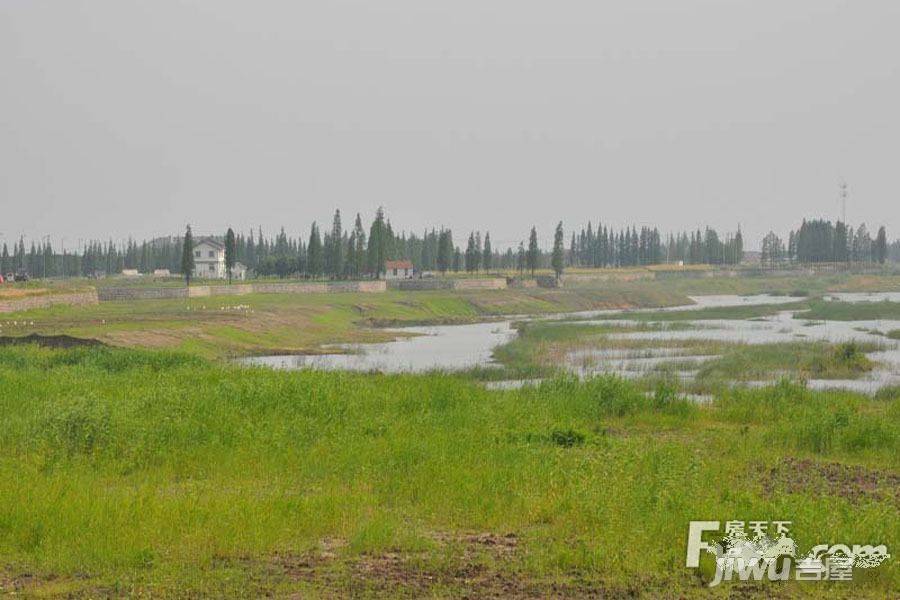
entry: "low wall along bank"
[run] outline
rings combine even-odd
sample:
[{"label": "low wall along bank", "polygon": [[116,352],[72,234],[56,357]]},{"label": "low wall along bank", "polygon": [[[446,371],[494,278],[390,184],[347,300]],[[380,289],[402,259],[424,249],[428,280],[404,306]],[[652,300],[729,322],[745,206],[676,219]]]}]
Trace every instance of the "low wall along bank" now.
[{"label": "low wall along bank", "polygon": [[409,279],[387,280],[387,286],[389,289],[409,291],[452,290],[504,289],[507,289],[507,281],[503,278],[480,278],[478,279]]},{"label": "low wall along bank", "polygon": [[406,280],[343,282],[270,282],[214,286],[206,286],[146,288],[135,287],[117,288],[99,288],[98,293],[99,301],[104,302],[152,299],[165,299],[194,298],[256,294],[300,294],[323,293],[383,293],[389,289],[402,290],[463,290],[504,289],[508,286],[504,278],[485,278],[483,279],[436,279],[430,280],[414,279]]},{"label": "low wall along bank", "polygon": [[277,282],[212,286],[205,286],[150,288],[129,287],[125,288],[100,288],[96,294],[101,302],[155,299],[171,299],[245,295],[258,293],[267,294],[349,293],[378,293],[387,291],[386,281],[362,281],[358,282],[301,282],[281,283]]}]

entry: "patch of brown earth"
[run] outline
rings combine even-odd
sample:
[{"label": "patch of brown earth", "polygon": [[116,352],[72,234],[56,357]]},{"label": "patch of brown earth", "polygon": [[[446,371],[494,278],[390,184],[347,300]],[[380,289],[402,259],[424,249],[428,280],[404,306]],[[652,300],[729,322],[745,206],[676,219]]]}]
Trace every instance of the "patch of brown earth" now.
[{"label": "patch of brown earth", "polygon": [[857,465],[847,465],[835,462],[820,462],[809,459],[786,458],[768,471],[763,483],[765,491],[770,494],[776,491],[782,491],[790,493],[823,494],[842,497],[853,502],[875,500],[888,501],[900,507],[900,475],[884,470],[871,469]]},{"label": "patch of brown earth", "polygon": [[[438,552],[403,552],[393,551],[365,554],[343,560],[339,558],[344,541],[331,539],[323,540],[319,550],[301,555],[277,555],[263,565],[254,560],[236,561],[244,567],[259,572],[264,586],[274,583],[279,590],[294,587],[284,585],[285,581],[315,590],[326,597],[418,598],[426,597],[483,598],[493,599],[508,598],[633,598],[647,595],[638,581],[633,587],[611,588],[591,584],[573,576],[557,580],[539,580],[517,573],[512,562],[518,549],[519,539],[513,534],[477,533],[458,534],[436,533],[431,536],[438,548]],[[654,593],[652,597],[679,597],[675,594]],[[224,564],[234,565],[234,560],[223,560]]]},{"label": "patch of brown earth", "polygon": [[26,571],[22,572],[10,571],[4,572],[4,567],[0,566],[0,598],[17,598],[24,597],[85,599],[121,597],[122,593],[114,594],[112,589],[94,584],[86,574],[78,574],[71,576],[59,576],[52,574],[46,574],[40,575]]}]

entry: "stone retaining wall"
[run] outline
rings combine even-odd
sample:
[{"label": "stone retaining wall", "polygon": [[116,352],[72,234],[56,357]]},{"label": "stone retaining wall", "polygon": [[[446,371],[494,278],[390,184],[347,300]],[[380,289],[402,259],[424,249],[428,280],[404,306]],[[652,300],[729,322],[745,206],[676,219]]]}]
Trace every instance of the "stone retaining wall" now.
[{"label": "stone retaining wall", "polygon": [[415,291],[448,290],[453,288],[453,284],[450,280],[444,279],[401,279],[397,280],[387,280],[387,287],[394,290]]},{"label": "stone retaining wall", "polygon": [[122,288],[104,287],[97,290],[97,294],[100,302],[138,300],[149,299],[169,299],[184,298],[188,297],[188,293],[187,288],[172,287],[156,288],[146,288],[132,287]]},{"label": "stone retaining wall", "polygon": [[374,281],[342,282],[333,282],[327,284],[328,288],[327,291],[333,293],[381,293],[387,291],[387,283],[383,280],[376,280]]},{"label": "stone retaining wall", "polygon": [[0,313],[11,313],[41,308],[45,308],[56,305],[74,305],[78,306],[95,305],[98,303],[98,294],[94,291],[87,292],[66,294],[33,296],[11,300],[0,301]]},{"label": "stone retaining wall", "polygon": [[294,294],[319,293],[346,293],[350,292],[377,293],[386,291],[387,286],[385,281],[363,281],[359,282],[302,282],[282,283],[278,282],[211,286],[144,288],[102,288],[98,290],[99,300],[103,302],[154,299],[170,299],[244,295],[256,293],[266,294],[271,293]]},{"label": "stone retaining wall", "polygon": [[507,289],[507,282],[505,278],[478,278],[476,279],[408,279],[388,280],[387,285],[389,289],[409,291],[450,290]]},{"label": "stone retaining wall", "polygon": [[491,289],[507,289],[507,283],[505,278],[487,278],[485,279],[461,279],[453,280],[453,289],[464,290]]},{"label": "stone retaining wall", "polygon": [[235,285],[221,286],[206,286],[211,292],[207,295],[220,296],[227,295],[231,296],[240,295],[245,295],[254,293],[253,285],[249,284],[233,284]]},{"label": "stone retaining wall", "polygon": [[551,289],[556,288],[562,287],[563,283],[560,279],[558,279],[554,276],[548,276],[542,275],[536,277],[535,280],[538,287]]},{"label": "stone retaining wall", "polygon": [[574,285],[595,282],[626,282],[646,280],[652,280],[656,278],[657,274],[651,271],[628,271],[626,272],[606,272],[593,274],[591,273],[573,273],[569,274],[565,273],[561,276],[561,281],[563,285],[576,284]]},{"label": "stone retaining wall", "polygon": [[523,278],[515,277],[507,278],[507,287],[512,288],[538,288],[538,282],[534,279]]}]

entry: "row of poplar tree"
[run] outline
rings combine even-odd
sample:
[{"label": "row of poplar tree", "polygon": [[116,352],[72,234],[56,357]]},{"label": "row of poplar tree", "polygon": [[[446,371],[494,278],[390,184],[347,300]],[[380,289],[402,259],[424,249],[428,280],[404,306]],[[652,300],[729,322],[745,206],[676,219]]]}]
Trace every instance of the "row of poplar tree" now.
[{"label": "row of poplar tree", "polygon": [[808,264],[839,263],[883,264],[888,258],[900,259],[900,241],[889,246],[885,226],[880,226],[873,240],[865,224],[861,224],[855,229],[842,221],[832,222],[824,220],[804,220],[799,229],[790,231],[786,244],[775,232],[770,232],[763,238],[761,246],[761,260],[764,265],[774,267],[784,262]]},{"label": "row of poplar tree", "polygon": [[595,229],[589,221],[586,228],[582,228],[579,234],[572,233],[568,255],[568,264],[574,266],[601,267],[613,267],[650,265],[680,261],[686,264],[739,264],[743,255],[743,239],[740,229],[733,235],[727,234],[723,240],[714,229],[707,227],[705,231],[685,232],[668,235],[664,242],[657,228],[642,227],[639,231],[634,227],[624,229],[617,232],[599,222]]},{"label": "row of poplar tree", "polygon": [[[499,250],[492,244],[490,233],[471,232],[461,247],[449,229],[432,229],[421,234],[396,233],[381,208],[367,228],[359,213],[347,228],[337,210],[327,230],[313,223],[307,236],[288,236],[284,229],[271,238],[261,231],[232,234],[230,257],[260,276],[350,279],[382,276],[385,260],[410,260],[418,272],[517,270],[521,272],[556,266],[615,267],[681,262],[688,264],[738,264],[744,254],[741,230],[721,236],[712,228],[662,236],[657,228],[626,227],[617,231],[606,225],[589,223],[571,236],[566,250],[562,249],[557,227],[551,252],[540,250],[535,227],[518,247]],[[24,238],[10,248],[4,243],[0,252],[0,274],[22,271],[36,277],[99,276],[133,268],[145,274],[164,268],[175,274],[184,272],[184,234],[140,242],[90,241],[76,252],[54,250],[49,239],[26,246]],[[804,263],[827,262],[883,262],[892,253],[882,226],[873,240],[863,224],[855,230],[841,222],[807,220],[783,242],[773,232],[763,240],[763,262],[789,260]],[[214,236],[220,242],[226,241],[226,235]],[[895,241],[894,252],[900,252],[900,246]]]}]

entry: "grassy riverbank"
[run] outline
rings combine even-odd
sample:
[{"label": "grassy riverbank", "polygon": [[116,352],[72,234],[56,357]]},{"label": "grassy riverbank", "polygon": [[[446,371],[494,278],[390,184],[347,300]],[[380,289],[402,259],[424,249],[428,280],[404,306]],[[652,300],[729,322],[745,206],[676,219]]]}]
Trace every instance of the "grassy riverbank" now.
[{"label": "grassy riverbank", "polygon": [[[868,276],[842,274],[812,277],[687,277],[642,281],[598,281],[583,283],[570,289],[511,289],[503,290],[309,294],[270,294],[173,300],[151,300],[104,303],[97,306],[59,306],[0,316],[0,336],[45,335],[64,335],[96,339],[113,346],[178,349],[207,357],[226,357],[234,355],[321,352],[324,344],[385,341],[395,335],[380,330],[379,326],[473,322],[511,314],[543,314],[607,308],[651,308],[687,304],[689,295],[734,293],[738,294],[773,293],[789,296],[837,291],[900,290],[900,277],[890,275]],[[86,279],[61,282],[14,284],[7,292],[59,293],[91,285]],[[709,319],[771,314],[778,306],[730,308],[704,313]],[[681,311],[635,317],[642,319],[697,319],[697,312]],[[142,281],[134,285],[150,285]]]},{"label": "grassy riverbank", "polygon": [[[786,384],[765,390],[727,392],[703,408],[680,400],[664,387],[650,398],[633,385],[607,377],[584,382],[558,378],[535,389],[494,392],[452,375],[388,376],[236,369],[181,353],[108,349],[44,350],[24,346],[0,351],[0,588],[50,594],[245,595],[460,595],[642,594],[648,597],[708,595],[701,586],[711,569],[706,561],[701,577],[683,567],[686,529],[690,519],[790,519],[794,538],[806,548],[821,541],[900,543],[896,514],[900,447],[900,399],[873,400],[847,393],[816,393]],[[854,596],[884,597],[900,585],[896,562],[856,575]],[[791,585],[741,588],[750,595],[832,589]]]},{"label": "grassy riverbank", "polygon": [[660,289],[624,291],[613,289],[577,290],[512,289],[508,290],[361,293],[307,294],[256,294],[244,296],[170,300],[150,300],[104,303],[96,306],[60,306],[1,316],[0,331],[1,335],[53,334],[95,339],[116,346],[178,349],[209,357],[236,355],[317,352],[323,344],[336,343],[385,341],[396,336],[377,327],[389,325],[475,322],[510,314],[539,314],[630,306],[664,306],[690,302],[685,296]]},{"label": "grassy riverbank", "polygon": [[796,314],[797,318],[816,320],[835,320],[839,321],[876,320],[882,319],[889,320],[900,320],[900,302],[883,301],[875,302],[848,302],[816,300],[810,303],[809,309]]}]

